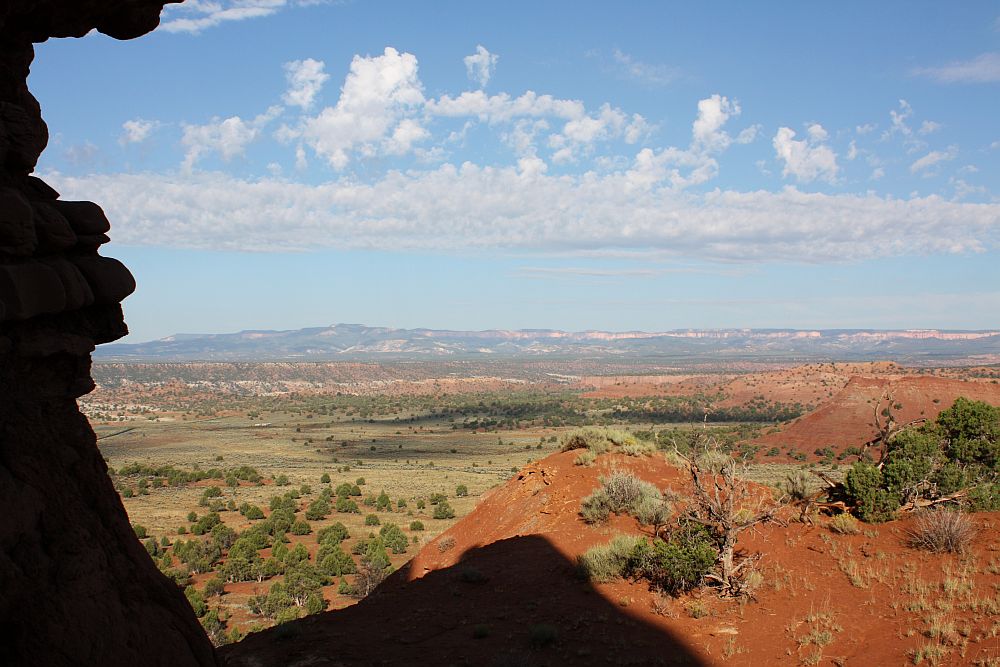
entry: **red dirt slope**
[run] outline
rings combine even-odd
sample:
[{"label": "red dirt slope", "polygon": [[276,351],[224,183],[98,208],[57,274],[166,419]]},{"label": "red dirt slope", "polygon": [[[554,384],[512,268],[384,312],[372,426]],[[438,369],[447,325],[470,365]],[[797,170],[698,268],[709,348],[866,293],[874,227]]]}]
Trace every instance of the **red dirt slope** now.
[{"label": "red dirt slope", "polygon": [[743,547],[766,554],[762,564],[764,582],[755,601],[741,603],[717,599],[709,592],[679,601],[661,597],[639,581],[591,585],[574,576],[574,559],[593,543],[606,542],[616,532],[640,532],[633,520],[619,517],[606,527],[588,527],[578,518],[579,500],[599,485],[598,477],[614,468],[631,470],[645,479],[684,493],[686,478],[659,458],[600,457],[594,468],[573,467],[576,452],[558,453],[524,469],[515,479],[485,497],[475,511],[429,545],[371,596],[354,607],[311,617],[254,635],[220,652],[229,667],[268,667],[272,665],[771,665],[896,665],[912,663],[914,652],[933,646],[943,665],[969,665],[983,659],[1000,657],[999,600],[994,586],[1000,584],[1000,569],[992,552],[999,549],[996,514],[976,517],[985,526],[969,559],[928,555],[902,546],[903,523],[869,527],[859,536],[837,536],[820,526],[770,525],[749,538]]},{"label": "red dirt slope", "polygon": [[753,443],[765,447],[777,446],[804,453],[815,460],[814,449],[831,446],[837,453],[850,446],[860,446],[875,437],[874,414],[875,407],[883,393],[888,392],[896,406],[894,416],[899,424],[922,418],[932,420],[960,396],[1000,406],[1000,385],[990,381],[960,380],[926,376],[905,376],[893,378],[862,376],[855,376],[831,399],[815,410],[783,427],[781,431],[761,436]]}]

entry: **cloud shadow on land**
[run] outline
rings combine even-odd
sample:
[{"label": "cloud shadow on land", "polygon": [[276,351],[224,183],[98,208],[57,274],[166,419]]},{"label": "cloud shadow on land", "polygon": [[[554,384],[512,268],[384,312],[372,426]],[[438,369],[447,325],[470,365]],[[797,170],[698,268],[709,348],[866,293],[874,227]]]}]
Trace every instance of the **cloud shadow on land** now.
[{"label": "cloud shadow on land", "polygon": [[681,665],[697,667],[708,664],[673,634],[633,617],[628,610],[605,599],[588,583],[576,577],[575,565],[540,534],[506,539],[465,552],[457,564],[410,581],[409,563],[391,576],[373,595],[348,609],[326,612],[253,635],[220,651],[226,667],[269,667],[273,665],[477,665],[490,666],[523,665]]}]

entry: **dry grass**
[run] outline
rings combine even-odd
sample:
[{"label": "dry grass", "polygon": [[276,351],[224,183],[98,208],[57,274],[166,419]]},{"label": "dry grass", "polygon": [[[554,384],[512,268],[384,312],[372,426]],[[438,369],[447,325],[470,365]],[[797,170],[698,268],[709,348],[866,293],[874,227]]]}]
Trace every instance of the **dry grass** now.
[{"label": "dry grass", "polygon": [[954,510],[924,511],[916,517],[913,527],[907,533],[907,542],[911,547],[937,553],[963,553],[969,550],[978,532],[977,526],[967,514]]},{"label": "dry grass", "polygon": [[828,522],[827,526],[833,533],[848,535],[855,535],[861,532],[860,522],[851,515],[846,513],[842,513],[835,516]]},{"label": "dry grass", "polygon": [[807,616],[789,629],[793,632],[799,632],[804,628],[805,634],[796,634],[797,651],[802,665],[818,665],[823,659],[824,648],[834,641],[836,633],[842,632],[843,628],[837,624],[829,601],[819,610],[811,610]]}]

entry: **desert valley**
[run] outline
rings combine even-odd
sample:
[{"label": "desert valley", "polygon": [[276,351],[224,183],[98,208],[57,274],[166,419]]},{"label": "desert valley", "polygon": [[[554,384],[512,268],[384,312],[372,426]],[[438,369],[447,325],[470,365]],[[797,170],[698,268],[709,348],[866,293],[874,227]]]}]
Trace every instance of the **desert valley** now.
[{"label": "desert valley", "polygon": [[556,667],[668,665],[699,667],[1000,667],[1000,11],[992,0],[825,3],[516,1],[500,3],[313,0],[0,0],[0,667]]},{"label": "desert valley", "polygon": [[[844,492],[851,469],[881,459],[887,446],[967,405],[1000,406],[1000,368],[957,353],[920,365],[895,361],[802,361],[783,349],[767,354],[660,356],[468,355],[445,359],[421,351],[369,353],[370,359],[179,362],[155,357],[120,360],[123,345],[93,366],[97,389],[80,401],[135,529],[158,568],[181,586],[228,665],[401,663],[420,655],[434,664],[539,664],[999,664],[1000,652],[1000,521],[992,476],[980,486],[966,541],[955,549],[920,549],[912,537],[929,518],[972,503],[967,487],[945,503],[929,487],[946,460],[935,457],[921,478],[925,487],[881,511]],[[729,583],[720,583],[715,555],[682,583],[651,575],[616,550],[676,546],[699,513],[697,482],[731,500],[730,515],[767,516],[740,531],[733,555],[747,570]],[[613,506],[595,521],[587,504],[613,481],[632,481],[663,506],[656,510]],[[706,520],[708,542],[718,549],[718,517]],[[684,550],[664,567],[692,567]],[[996,408],[986,436],[996,448]],[[365,633],[377,625],[380,642]]]}]

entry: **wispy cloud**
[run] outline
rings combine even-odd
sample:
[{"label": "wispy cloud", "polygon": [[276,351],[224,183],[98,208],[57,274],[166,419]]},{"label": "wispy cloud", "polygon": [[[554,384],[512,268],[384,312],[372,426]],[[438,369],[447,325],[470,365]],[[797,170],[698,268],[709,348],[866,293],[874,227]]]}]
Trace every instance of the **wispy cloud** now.
[{"label": "wispy cloud", "polygon": [[928,77],[941,83],[985,83],[1000,82],[1000,52],[986,52],[970,60],[962,61],[955,61],[942,66],[917,68],[911,71],[915,75]]},{"label": "wispy cloud", "polygon": [[616,69],[623,77],[648,86],[664,86],[671,83],[679,78],[681,73],[679,68],[663,64],[653,64],[638,60],[631,55],[615,49],[612,54]]},{"label": "wispy cloud", "polygon": [[324,0],[186,0],[182,5],[166,5],[159,30],[175,33],[199,33],[205,30],[225,23],[269,16],[288,8],[329,3]]},{"label": "wispy cloud", "polygon": [[516,268],[513,277],[533,279],[574,278],[592,278],[607,279],[624,278],[652,278],[665,275],[676,274],[729,275],[742,275],[743,271],[731,270],[715,270],[690,267],[615,268],[571,267],[549,267],[525,266]]},{"label": "wispy cloud", "polygon": [[925,172],[936,165],[942,162],[954,160],[958,155],[958,146],[949,146],[945,151],[931,151],[911,164],[910,169],[911,173]]}]

